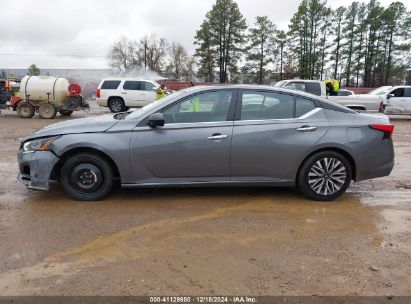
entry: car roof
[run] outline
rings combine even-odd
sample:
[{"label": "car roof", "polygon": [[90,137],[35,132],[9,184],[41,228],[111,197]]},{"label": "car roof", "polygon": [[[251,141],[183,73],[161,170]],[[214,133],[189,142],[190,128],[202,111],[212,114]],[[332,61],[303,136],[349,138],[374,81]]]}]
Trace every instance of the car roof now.
[{"label": "car roof", "polygon": [[278,81],[281,82],[311,82],[319,83],[323,82],[319,80],[315,80],[301,79],[298,78],[294,79],[289,79]]},{"label": "car roof", "polygon": [[220,84],[216,85],[203,85],[195,86],[183,89],[182,91],[187,92],[192,92],[192,93],[204,91],[215,90],[233,89],[252,90],[258,90],[288,93],[296,95],[300,95],[309,98],[319,98],[319,96],[308,93],[301,91],[289,89],[284,88],[265,85],[259,85],[237,84]]},{"label": "car roof", "polygon": [[324,108],[335,109],[340,111],[352,113],[357,113],[350,109],[335,102],[316,95],[297,90],[288,89],[280,87],[269,86],[265,85],[256,85],[234,84],[221,84],[219,85],[211,85],[207,86],[203,85],[199,86],[195,86],[180,90],[188,95],[191,93],[196,93],[209,91],[229,89],[255,90],[268,91],[280,93],[285,93],[293,95],[299,96],[316,100],[323,104]]},{"label": "car roof", "polygon": [[103,81],[118,80],[123,81],[121,80],[136,81],[143,81],[156,83],[156,81],[152,80],[144,79],[140,78],[126,77],[108,77],[110,78],[105,78],[101,80]]},{"label": "car roof", "polygon": [[411,86],[409,85],[398,85],[400,86],[395,86],[390,89],[394,90],[392,89],[403,88],[411,88]]}]

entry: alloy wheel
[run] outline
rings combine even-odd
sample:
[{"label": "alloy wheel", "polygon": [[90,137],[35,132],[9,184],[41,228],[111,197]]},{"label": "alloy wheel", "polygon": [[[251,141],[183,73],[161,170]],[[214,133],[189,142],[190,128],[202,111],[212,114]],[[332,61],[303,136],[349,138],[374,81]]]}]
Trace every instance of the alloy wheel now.
[{"label": "alloy wheel", "polygon": [[331,157],[327,157],[317,160],[312,166],[309,171],[308,176],[308,183],[311,189],[317,194],[325,196],[332,195],[339,191],[344,185],[346,181],[347,177],[347,169],[341,161],[336,158]]},{"label": "alloy wheel", "polygon": [[123,106],[121,101],[119,100],[113,100],[110,105],[111,110],[114,112],[121,112],[123,110]]}]

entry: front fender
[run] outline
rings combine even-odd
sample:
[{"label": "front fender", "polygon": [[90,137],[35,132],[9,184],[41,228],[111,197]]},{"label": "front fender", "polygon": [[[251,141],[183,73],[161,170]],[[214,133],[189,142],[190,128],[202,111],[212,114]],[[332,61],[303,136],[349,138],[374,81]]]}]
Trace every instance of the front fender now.
[{"label": "front fender", "polygon": [[61,157],[67,153],[75,149],[79,149],[83,152],[87,152],[87,150],[94,151],[98,151],[111,159],[116,166],[120,174],[122,183],[124,183],[132,181],[130,166],[130,153],[129,149],[131,134],[130,132],[115,132],[111,133],[104,132],[100,133],[89,133],[64,135],[53,143],[52,150],[57,156]]}]

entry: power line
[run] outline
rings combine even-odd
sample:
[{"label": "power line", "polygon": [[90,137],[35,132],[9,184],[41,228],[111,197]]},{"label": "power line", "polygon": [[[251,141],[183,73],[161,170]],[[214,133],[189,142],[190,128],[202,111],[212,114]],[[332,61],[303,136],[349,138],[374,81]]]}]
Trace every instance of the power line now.
[{"label": "power line", "polygon": [[89,58],[105,58],[108,56],[106,55],[90,55],[70,54],[29,54],[11,53],[0,53],[0,56],[16,56],[35,57],[70,57]]}]

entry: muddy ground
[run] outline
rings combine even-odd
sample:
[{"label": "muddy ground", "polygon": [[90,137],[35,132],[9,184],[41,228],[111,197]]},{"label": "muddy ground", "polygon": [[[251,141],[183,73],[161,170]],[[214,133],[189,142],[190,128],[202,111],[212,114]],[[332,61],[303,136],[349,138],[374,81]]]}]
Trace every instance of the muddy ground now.
[{"label": "muddy ground", "polygon": [[[108,199],[98,202],[79,202],[68,199],[58,185],[49,192],[28,190],[16,181],[17,169],[16,155],[20,138],[45,125],[63,120],[20,119],[13,113],[4,111],[0,120],[0,295],[343,295],[411,295],[411,118],[403,118],[392,120],[396,127],[394,138],[397,163],[390,177],[353,184],[348,193],[336,201],[327,203],[308,201],[290,189],[246,188],[117,190]],[[101,109],[90,113],[75,113],[72,118],[101,114]]]}]

